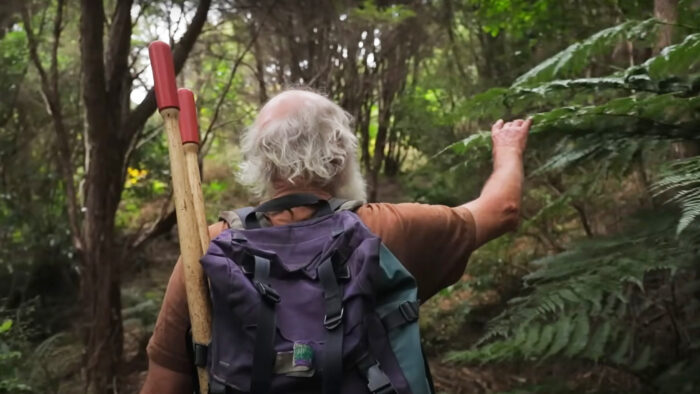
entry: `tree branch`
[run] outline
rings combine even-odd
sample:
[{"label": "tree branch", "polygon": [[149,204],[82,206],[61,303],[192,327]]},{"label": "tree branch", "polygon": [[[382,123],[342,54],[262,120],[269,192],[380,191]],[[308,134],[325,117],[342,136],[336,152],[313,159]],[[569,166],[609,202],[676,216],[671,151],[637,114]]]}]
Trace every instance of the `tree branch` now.
[{"label": "tree branch", "polygon": [[86,122],[90,126],[87,131],[89,139],[96,140],[100,139],[98,134],[110,133],[110,127],[102,127],[109,125],[106,85],[103,38],[104,34],[104,10],[102,1],[86,0],[81,0],[80,34],[81,38],[81,56],[83,80],[83,94],[85,106]]},{"label": "tree branch", "polygon": [[264,20],[263,20],[253,34],[247,45],[237,58],[234,63],[225,86],[216,104],[214,112],[207,128],[202,137],[200,146],[203,146],[207,141],[219,116],[220,110],[227,95],[232,85],[232,83],[244,57],[250,50],[255,42],[256,42],[264,24]]},{"label": "tree branch", "polygon": [[63,10],[64,6],[64,0],[58,0],[53,32],[53,42],[51,54],[50,74],[51,80],[51,84],[54,95],[58,96],[58,66],[57,55],[62,27]]},{"label": "tree branch", "polygon": [[176,223],[176,217],[175,210],[171,209],[172,193],[170,195],[164,203],[158,218],[152,223],[146,231],[138,231],[135,235],[133,239],[128,245],[130,250],[136,250],[148,242],[163,234],[168,233]]},{"label": "tree branch", "polygon": [[129,63],[128,59],[131,42],[132,25],[130,12],[133,4],[133,0],[119,0],[115,8],[109,33],[107,54],[105,54],[106,62],[107,88],[109,93],[118,91],[125,74],[127,74]]},{"label": "tree branch", "polygon": [[63,10],[65,4],[64,0],[58,0],[56,14],[54,19],[53,38],[49,73],[44,69],[38,54],[38,42],[33,30],[28,8],[24,6],[21,11],[23,22],[27,36],[30,58],[39,75],[41,82],[41,90],[48,114],[51,116],[54,130],[56,135],[57,156],[58,164],[65,185],[66,199],[66,205],[73,246],[78,250],[82,250],[83,244],[79,221],[78,199],[73,178],[74,171],[72,161],[72,152],[70,146],[70,139],[64,123],[58,87],[58,64],[57,55],[62,27]]}]

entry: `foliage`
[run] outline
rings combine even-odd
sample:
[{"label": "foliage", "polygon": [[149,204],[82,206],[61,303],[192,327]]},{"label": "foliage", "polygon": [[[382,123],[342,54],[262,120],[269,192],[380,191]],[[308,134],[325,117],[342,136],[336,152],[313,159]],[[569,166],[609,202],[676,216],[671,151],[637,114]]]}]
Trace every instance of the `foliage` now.
[{"label": "foliage", "polygon": [[[672,391],[687,391],[699,359],[690,353],[697,350],[697,252],[700,163],[697,158],[672,161],[671,143],[697,143],[700,123],[700,41],[696,2],[681,0],[674,44],[656,53],[657,32],[671,25],[651,19],[653,1],[461,0],[410,2],[365,0],[342,2],[243,0],[234,2],[216,1],[177,82],[196,91],[202,137],[203,188],[210,221],[217,220],[217,211],[253,203],[232,177],[241,155],[236,146],[243,126],[250,123],[259,106],[284,87],[302,83],[321,90],[355,116],[362,165],[368,176],[399,184],[419,202],[459,205],[475,197],[492,169],[488,128],[495,119],[533,116],[534,124],[526,165],[528,174],[520,230],[482,247],[472,256],[465,280],[442,291],[436,302],[441,312],[428,314],[429,337],[458,349],[495,313],[500,301],[516,294],[476,347],[452,354],[453,359],[483,363],[522,359],[542,365],[570,357],[581,363],[604,363]],[[65,2],[61,29],[53,29],[59,2],[11,1],[0,17],[0,190],[0,299],[5,309],[33,309],[31,319],[8,313],[0,330],[0,391],[19,391],[28,379],[37,392],[46,387],[59,392],[59,381],[70,379],[82,360],[79,336],[70,332],[85,322],[72,320],[80,277],[90,276],[74,248],[67,220],[67,182],[75,181],[80,222],[85,218],[86,180],[92,139],[86,129],[87,91],[95,86],[82,86],[79,3]],[[143,344],[152,330],[177,246],[171,243],[172,225],[153,226],[173,221],[167,146],[158,116],[126,130],[122,115],[136,108],[152,84],[145,46],[153,39],[178,42],[201,1],[135,1],[131,9],[132,35],[124,47],[110,45],[119,35],[116,1],[105,2],[105,75],[124,72],[109,88],[119,134],[136,133],[131,143],[106,151],[126,158],[105,175],[124,175],[105,190],[118,190],[121,194],[101,200],[120,201],[109,242],[115,248],[104,254],[125,283],[119,293],[125,334],[125,354],[143,358]],[[20,10],[25,7],[37,42],[38,62],[55,82],[70,154],[61,154],[44,83],[30,54],[29,39]],[[527,391],[554,392],[565,386],[556,382],[527,386]],[[150,245],[138,242],[155,227],[167,237]],[[60,359],[26,368],[19,355],[39,360]],[[75,169],[66,179],[60,171],[61,156]],[[120,47],[128,57],[115,68],[111,61]],[[52,35],[61,34],[52,71]],[[658,209],[664,202],[680,209]],[[641,215],[642,207],[659,212]],[[111,216],[101,224],[111,227]]]},{"label": "foliage", "polygon": [[[547,81],[522,88],[522,82],[517,82],[509,89],[496,88],[478,95],[464,103],[464,107],[477,108],[476,112],[466,113],[472,117],[490,117],[506,108],[520,113],[538,109],[550,102],[561,98],[558,94],[563,91],[571,95],[581,91],[594,93],[606,101],[592,105],[568,105],[532,115],[534,124],[531,133],[534,139],[542,138],[550,141],[563,138],[565,143],[560,143],[559,154],[553,156],[540,170],[563,169],[584,159],[591,158],[602,152],[614,152],[609,147],[610,142],[617,141],[621,143],[643,139],[655,140],[698,139],[696,130],[700,122],[700,100],[697,96],[700,80],[692,71],[700,62],[700,34],[688,35],[682,43],[667,48],[655,57],[651,58],[641,65],[628,68],[625,72],[602,77]],[[472,135],[450,147],[455,154],[472,155],[474,150],[488,148],[488,133]],[[581,60],[572,56],[564,57],[559,54],[542,64],[557,60],[560,67],[585,67]],[[607,40],[607,35],[597,35],[587,40],[589,47]],[[527,79],[552,77],[554,73],[537,72]],[[605,93],[614,93],[607,101]]]},{"label": "foliage", "polygon": [[[576,242],[565,251],[533,261],[534,271],[523,278],[523,289],[519,296],[509,301],[504,311],[490,322],[486,333],[471,349],[450,353],[449,360],[482,363],[521,359],[546,363],[563,357],[610,364],[655,380],[655,386],[665,392],[691,392],[700,386],[697,376],[690,378],[698,360],[693,355],[700,337],[697,327],[700,322],[696,292],[698,284],[697,245],[700,240],[698,178],[699,162],[696,157],[666,164],[654,186],[656,195],[680,206],[682,212],[663,210],[641,213],[620,232]],[[656,23],[653,19],[640,22],[630,21],[601,31],[582,41],[575,43],[525,73],[509,88],[494,88],[464,102],[465,115],[472,118],[488,118],[499,112],[527,113],[534,110],[532,136],[536,149],[533,158],[543,151],[550,157],[532,172],[533,181],[550,182],[552,178],[565,178],[565,173],[580,170],[585,174],[599,163],[624,162],[617,170],[620,175],[644,170],[632,169],[643,151],[648,152],[659,141],[698,141],[700,90],[697,68],[700,63],[700,34],[692,34],[638,65],[602,76],[577,77],[584,70],[591,70],[592,61],[610,51],[619,40],[652,39]],[[464,157],[467,164],[475,153],[489,148],[489,133],[477,133],[449,146],[442,153]],[[544,206],[531,220],[538,220],[544,211],[562,203],[568,204],[577,194],[562,193],[557,204]],[[557,105],[563,97],[573,104],[565,106]],[[574,184],[582,184],[586,176],[573,178]],[[609,174],[596,180],[601,184]]]},{"label": "foliage", "polygon": [[530,84],[552,80],[564,76],[578,75],[594,60],[596,55],[609,52],[615,44],[621,40],[628,40],[643,39],[651,36],[650,32],[657,26],[655,20],[651,19],[642,22],[628,21],[621,24],[598,32],[585,40],[575,43],[522,75],[514,82],[514,86],[526,86]]},{"label": "foliage", "polygon": [[660,195],[672,193],[673,197],[669,199],[669,202],[677,203],[682,209],[682,215],[678,223],[677,232],[679,234],[689,226],[700,214],[700,158],[695,157],[677,161],[671,163],[666,170],[661,173],[661,178],[654,186],[655,192]]},{"label": "foliage", "polygon": [[[533,263],[541,268],[524,277],[526,291],[523,296],[510,300],[508,309],[491,323],[489,330],[480,343],[484,343],[496,336],[503,336],[508,340],[494,342],[474,350],[452,355],[457,359],[484,362],[518,356],[530,359],[544,359],[554,356],[580,357],[598,360],[605,356],[609,361],[640,369],[649,366],[652,361],[648,359],[651,349],[631,346],[638,330],[647,324],[646,313],[664,310],[667,299],[661,288],[644,288],[646,274],[653,273],[669,277],[668,286],[691,273],[698,254],[693,246],[700,240],[700,234],[698,226],[679,240],[670,229],[676,224],[674,215],[663,213],[642,218],[631,226],[632,230],[617,237],[608,237],[580,243],[567,252],[539,260]],[[672,296],[683,300],[692,299],[692,293],[677,292]],[[636,321],[638,325],[622,324],[627,320]],[[654,244],[654,248],[641,247]]]},{"label": "foliage", "polygon": [[0,393],[31,392],[31,388],[20,381],[18,369],[18,362],[22,356],[20,352],[12,349],[7,339],[12,333],[13,320],[9,319],[5,319],[0,326]]}]

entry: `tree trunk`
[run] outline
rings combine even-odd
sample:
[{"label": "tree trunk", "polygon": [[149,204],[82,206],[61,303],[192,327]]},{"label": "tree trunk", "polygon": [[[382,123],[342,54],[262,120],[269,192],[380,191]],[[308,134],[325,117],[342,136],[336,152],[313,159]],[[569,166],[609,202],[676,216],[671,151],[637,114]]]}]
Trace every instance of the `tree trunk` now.
[{"label": "tree trunk", "polygon": [[[132,22],[130,12],[134,0],[118,0],[116,4],[107,40],[105,40],[104,21],[105,11],[103,1],[81,0],[80,36],[83,96],[85,108],[86,145],[85,212],[83,222],[83,274],[81,284],[81,298],[85,317],[85,361],[86,393],[118,392],[116,380],[121,361],[123,339],[120,294],[120,259],[114,244],[115,231],[114,223],[123,187],[129,148],[138,136],[138,132],[156,108],[155,97],[152,90],[135,109],[129,111],[131,80],[128,64],[131,41]],[[191,23],[174,51],[175,72],[179,73],[205,22],[211,0],[201,0]]]},{"label": "tree trunk", "polygon": [[[658,54],[663,48],[672,44],[675,30],[675,25],[678,19],[678,0],[654,0],[654,17],[665,24],[660,27],[659,34],[653,53]],[[672,144],[672,155],[677,158],[686,158],[695,156],[700,154],[700,144],[694,141],[688,141],[684,142],[676,142]]]},{"label": "tree trunk", "polygon": [[[119,124],[112,118],[113,112],[109,110],[110,101],[106,92],[107,83],[103,58],[104,10],[102,1],[82,0],[81,28],[81,47],[83,74],[83,97],[86,109],[86,123],[89,151],[85,184],[84,251],[83,255],[84,263],[81,293],[86,323],[86,385],[88,393],[102,393],[106,391],[117,371],[123,343],[119,289],[118,265],[113,253],[114,219],[122,188],[122,168],[125,152],[121,149],[115,128]],[[119,2],[121,6],[132,5]]]},{"label": "tree trunk", "polygon": [[669,45],[673,42],[674,26],[678,18],[678,0],[654,0],[654,17],[667,24],[661,25],[655,49],[655,53],[657,53],[663,48]]},{"label": "tree trunk", "polygon": [[379,174],[381,171],[382,165],[384,161],[385,149],[388,131],[390,115],[390,110],[388,107],[384,109],[380,109],[377,132],[375,140],[375,144],[371,167],[369,176],[370,180],[370,186],[369,201],[377,201],[378,191]]}]

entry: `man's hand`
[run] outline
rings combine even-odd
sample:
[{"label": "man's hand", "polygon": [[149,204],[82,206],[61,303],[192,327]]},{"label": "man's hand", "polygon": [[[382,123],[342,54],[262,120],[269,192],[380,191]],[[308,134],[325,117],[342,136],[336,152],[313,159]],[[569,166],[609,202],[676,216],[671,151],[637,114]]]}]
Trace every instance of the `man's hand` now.
[{"label": "man's hand", "polygon": [[518,153],[522,154],[525,149],[532,119],[524,120],[519,119],[514,121],[505,123],[503,120],[498,120],[492,127],[492,139],[494,155],[500,149],[515,149]]},{"label": "man's hand", "polygon": [[492,174],[483,188],[480,197],[464,205],[472,214],[476,223],[476,245],[481,245],[516,228],[519,221],[520,202],[522,194],[522,185],[524,177],[522,157],[526,146],[531,120],[527,120],[517,120],[505,123],[501,120],[497,121],[492,128],[494,167]]}]

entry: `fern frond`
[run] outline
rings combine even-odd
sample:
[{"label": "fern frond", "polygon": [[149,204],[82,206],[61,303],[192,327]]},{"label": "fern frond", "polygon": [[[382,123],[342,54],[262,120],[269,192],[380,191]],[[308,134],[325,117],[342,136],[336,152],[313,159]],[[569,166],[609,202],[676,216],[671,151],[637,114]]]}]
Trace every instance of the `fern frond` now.
[{"label": "fern frond", "polygon": [[682,214],[675,233],[679,234],[683,231],[700,216],[700,157],[694,157],[689,159],[680,160],[672,163],[662,172],[661,177],[657,182],[652,185],[652,190],[657,196],[662,194],[673,193],[672,197],[668,198],[668,202],[678,204],[682,210]]},{"label": "fern frond", "polygon": [[668,75],[686,75],[697,70],[697,67],[700,63],[700,33],[687,35],[684,40],[680,43],[666,47],[661,51],[659,55],[648,60],[642,65],[648,72],[651,77],[657,79],[661,79]]},{"label": "fern frond", "polygon": [[[635,335],[635,327],[626,325],[624,319],[632,313],[629,290],[644,291],[643,280],[648,273],[659,270],[667,270],[672,278],[681,269],[691,269],[697,258],[696,244],[700,241],[700,226],[694,227],[681,238],[676,237],[671,230],[677,224],[677,216],[662,212],[630,224],[630,229],[620,235],[580,242],[567,252],[544,258],[536,262],[539,269],[524,277],[525,295],[510,300],[505,311],[488,323],[486,335],[471,349],[451,355],[453,360],[465,361],[502,360],[521,358],[573,357],[598,360],[604,357],[611,362],[642,368],[652,364],[653,354],[635,353],[632,345]],[[678,291],[689,292],[694,290],[685,288]]]},{"label": "fern frond", "polygon": [[609,52],[621,40],[646,39],[656,28],[656,22],[653,18],[645,21],[629,21],[600,31],[585,40],[575,43],[530,70],[516,79],[514,86],[518,87],[558,78],[562,76],[576,75],[589,65],[594,56]]}]

